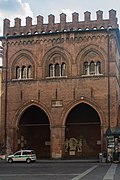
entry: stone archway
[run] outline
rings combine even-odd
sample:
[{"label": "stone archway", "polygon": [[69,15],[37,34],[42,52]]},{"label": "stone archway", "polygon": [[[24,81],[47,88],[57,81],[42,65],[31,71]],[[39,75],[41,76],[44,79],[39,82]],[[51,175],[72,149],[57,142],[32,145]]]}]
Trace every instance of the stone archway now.
[{"label": "stone archway", "polygon": [[101,133],[100,122],[100,118],[98,114],[94,108],[89,105],[85,103],[81,103],[77,105],[69,112],[69,113],[66,120],[65,127],[66,125],[65,136],[65,157],[69,157],[93,158],[98,158],[98,156],[101,150]]},{"label": "stone archway", "polygon": [[40,108],[34,105],[31,106],[26,109],[26,110],[22,115],[19,122],[18,127],[19,131],[18,129],[18,149],[23,148],[31,149],[35,150],[36,154],[37,154],[37,158],[49,158],[50,156],[50,125],[48,117],[44,111]]}]

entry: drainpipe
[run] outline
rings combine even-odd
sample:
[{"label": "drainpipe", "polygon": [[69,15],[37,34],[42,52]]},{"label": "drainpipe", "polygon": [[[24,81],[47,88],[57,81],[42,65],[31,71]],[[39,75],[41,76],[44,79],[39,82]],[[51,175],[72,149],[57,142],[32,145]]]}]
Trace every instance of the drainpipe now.
[{"label": "drainpipe", "polygon": [[108,34],[108,129],[110,129],[110,117],[111,119],[110,114],[110,51],[109,46],[110,42],[109,37],[109,29],[107,30]]},{"label": "drainpipe", "polygon": [[7,88],[8,78],[8,40],[6,35],[5,39],[6,43],[6,49],[5,53],[6,65],[5,64],[6,68],[5,66],[6,71],[5,76],[5,105],[4,120],[4,140],[5,152],[6,154],[7,146],[7,95],[8,91],[7,93],[8,86]]},{"label": "drainpipe", "polygon": [[110,123],[111,119],[110,112],[110,101],[111,103],[110,99],[111,101],[110,96],[110,49],[109,44],[110,46],[110,41],[109,32],[110,32],[108,28],[107,30],[107,40],[108,54],[108,67],[107,65],[108,69],[108,74],[107,72],[108,78],[107,77],[108,83],[107,82],[108,87],[108,127],[105,134],[106,138],[106,146],[107,154],[106,152],[107,157],[106,155],[107,161],[105,162],[109,162],[108,159],[109,155],[108,151],[108,147],[109,139],[113,134],[111,131]]},{"label": "drainpipe", "polygon": [[111,120],[110,113],[110,51],[109,47],[110,43],[109,34],[109,29],[107,29],[107,34],[108,32],[107,38],[108,36],[107,40],[108,54],[108,75],[107,73],[108,77],[108,127],[105,134],[107,135],[105,136],[111,136],[112,134],[110,124],[110,118]]}]

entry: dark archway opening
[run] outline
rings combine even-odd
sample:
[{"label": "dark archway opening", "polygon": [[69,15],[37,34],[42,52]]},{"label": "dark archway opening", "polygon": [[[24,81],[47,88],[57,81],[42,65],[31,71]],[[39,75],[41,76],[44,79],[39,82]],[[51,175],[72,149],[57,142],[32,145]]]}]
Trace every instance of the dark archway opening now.
[{"label": "dark archway opening", "polygon": [[68,116],[66,120],[65,143],[65,157],[72,157],[91,158],[97,158],[101,149],[101,135],[100,122],[100,118],[96,110],[87,104],[83,103],[81,103],[73,108],[68,115]]},{"label": "dark archway opening", "polygon": [[32,105],[24,112],[20,120],[19,124],[18,141],[18,148],[21,149],[19,148],[31,149],[35,150],[36,153],[38,158],[49,158],[50,156],[50,127],[49,120],[45,112],[40,108],[34,105]]}]

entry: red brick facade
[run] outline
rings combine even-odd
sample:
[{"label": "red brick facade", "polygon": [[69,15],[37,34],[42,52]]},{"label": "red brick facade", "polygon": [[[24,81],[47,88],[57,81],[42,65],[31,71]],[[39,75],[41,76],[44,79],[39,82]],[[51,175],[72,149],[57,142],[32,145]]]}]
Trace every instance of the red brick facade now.
[{"label": "red brick facade", "polygon": [[66,14],[60,14],[60,23],[55,23],[55,16],[49,15],[48,20],[48,24],[43,24],[43,17],[37,16],[37,25],[32,25],[32,19],[29,17],[26,18],[26,26],[21,26],[21,20],[16,17],[14,27],[10,27],[10,21],[5,18],[4,25],[4,36],[8,38],[3,39],[4,54],[3,61],[3,75],[2,113],[1,140],[3,143],[6,136],[6,145],[7,151],[14,151],[20,148],[30,148],[35,149],[39,158],[49,157],[53,158],[74,157],[92,157],[97,155],[106,148],[105,141],[105,132],[109,125],[113,131],[116,126],[117,122],[120,123],[119,110],[119,61],[120,57],[119,44],[119,28],[117,23],[116,12],[113,10],[109,10],[109,19],[104,20],[102,11],[97,11],[97,20],[90,20],[90,12],[85,12],[85,19],[81,22],[77,13],[73,13],[72,18],[72,22],[66,22]]}]

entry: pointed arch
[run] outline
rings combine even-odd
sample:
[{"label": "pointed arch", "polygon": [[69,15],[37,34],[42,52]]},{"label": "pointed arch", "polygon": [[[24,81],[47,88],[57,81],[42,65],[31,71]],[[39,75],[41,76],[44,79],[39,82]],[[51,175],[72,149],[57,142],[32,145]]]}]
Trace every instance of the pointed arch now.
[{"label": "pointed arch", "polygon": [[100,122],[102,126],[105,122],[104,123],[105,116],[102,110],[99,105],[87,98],[82,98],[84,99],[80,98],[82,99],[78,99],[74,101],[73,101],[67,105],[63,112],[62,111],[61,120],[63,127],[65,125],[66,119],[69,113],[72,109],[72,108],[81,103],[84,103],[89,105],[95,109],[98,114],[100,118]]},{"label": "pointed arch", "polygon": [[[80,102],[82,103],[76,105],[71,109],[66,118],[65,127],[66,127],[65,132],[65,141],[67,140],[69,143],[68,148],[65,149],[65,156],[68,157],[70,156],[70,151],[74,148],[74,156],[77,157],[97,157],[98,155],[101,151],[101,145],[96,143],[99,139],[100,142],[101,138],[101,128],[100,117],[96,110],[91,106],[88,104],[84,102]],[[75,142],[74,147],[72,147],[70,146],[72,140],[73,142],[73,138]]]},{"label": "pointed arch", "polygon": [[[48,77],[49,71],[49,67],[51,66],[48,66],[54,62],[56,63],[60,62],[60,65],[64,64],[62,63],[66,64],[66,67],[65,68],[67,76],[69,76],[71,73],[71,69],[73,60],[71,55],[68,51],[63,48],[59,47],[54,47],[50,49],[45,53],[45,54],[41,62],[41,66],[43,67],[43,77]],[[59,60],[59,61],[57,60],[58,58]],[[52,63],[51,61],[52,59]]]},{"label": "pointed arch", "polygon": [[[18,143],[17,146],[19,149],[22,148],[29,148],[34,149],[37,155],[37,157],[41,158],[44,157],[50,157],[50,146],[46,146],[46,142],[49,142],[50,144],[50,135],[51,137],[50,128],[50,122],[48,117],[46,113],[42,108],[35,105],[35,104],[31,104],[33,105],[27,107],[22,114],[19,120],[18,127],[17,135],[16,139]],[[40,143],[35,143],[38,142]]]},{"label": "pointed arch", "polygon": [[14,118],[13,125],[14,128],[18,128],[18,126],[20,119],[25,111],[30,107],[34,105],[35,106],[41,109],[45,112],[48,117],[50,124],[51,125],[52,124],[52,120],[53,118],[51,114],[48,110],[48,109],[43,103],[39,103],[34,100],[30,100],[32,101],[29,101],[21,105],[21,106],[17,111]]},{"label": "pointed arch", "polygon": [[107,57],[107,55],[104,49],[101,47],[97,45],[92,44],[87,46],[86,46],[79,51],[76,57],[75,62],[76,62],[78,66],[76,67],[78,67],[77,71],[78,69],[78,74],[83,75],[84,73],[84,63],[87,61],[89,61],[89,64],[93,59],[95,64],[97,61],[101,62],[101,66],[102,74],[104,74],[106,70],[105,61],[105,60]]},{"label": "pointed arch", "polygon": [[[20,50],[11,57],[10,62],[10,67],[11,67],[10,69],[11,73],[10,71],[11,77],[9,78],[14,79],[16,78],[16,69],[18,66],[22,69],[23,66],[26,66],[26,68],[31,67],[32,71],[33,78],[34,77],[36,77],[36,73],[35,69],[37,65],[37,61],[36,58],[30,51],[23,49],[24,50]],[[28,74],[27,72],[26,76],[26,78]],[[28,69],[27,70],[28,72]]]}]

